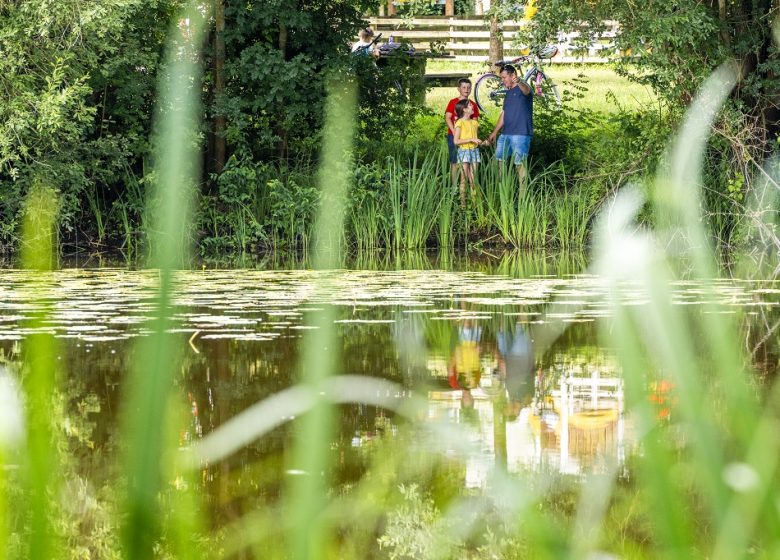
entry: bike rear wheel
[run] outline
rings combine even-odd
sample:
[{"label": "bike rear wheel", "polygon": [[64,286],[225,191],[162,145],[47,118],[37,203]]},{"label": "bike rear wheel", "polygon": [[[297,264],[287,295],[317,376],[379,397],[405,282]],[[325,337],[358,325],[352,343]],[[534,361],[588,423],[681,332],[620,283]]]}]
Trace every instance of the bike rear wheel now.
[{"label": "bike rear wheel", "polygon": [[500,77],[493,73],[486,73],[479,78],[476,83],[474,89],[474,94],[476,102],[482,114],[494,120],[498,117],[503,108],[503,104],[506,92]]}]

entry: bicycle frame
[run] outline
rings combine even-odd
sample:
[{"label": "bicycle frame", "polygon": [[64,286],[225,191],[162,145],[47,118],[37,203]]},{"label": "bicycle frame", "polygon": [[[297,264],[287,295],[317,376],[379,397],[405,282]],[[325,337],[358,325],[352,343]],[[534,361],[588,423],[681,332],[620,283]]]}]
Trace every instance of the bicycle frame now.
[{"label": "bicycle frame", "polygon": [[[540,66],[539,61],[542,57],[538,54],[533,54],[496,62],[494,66],[499,67],[509,64],[515,65],[518,76],[522,76],[522,80],[532,88],[537,96],[544,97],[549,92],[559,107],[561,103],[561,99],[557,89]],[[486,113],[486,103],[490,102],[491,106],[496,105],[506,92],[503,85],[492,88],[488,85],[491,81],[495,84],[501,80],[499,73],[489,72],[482,75],[475,84],[475,98],[481,110]],[[547,49],[547,53],[551,56],[558,50],[554,47],[550,47],[554,50]],[[527,70],[523,71],[523,64],[531,64]],[[482,92],[485,85],[487,91],[483,96]]]}]

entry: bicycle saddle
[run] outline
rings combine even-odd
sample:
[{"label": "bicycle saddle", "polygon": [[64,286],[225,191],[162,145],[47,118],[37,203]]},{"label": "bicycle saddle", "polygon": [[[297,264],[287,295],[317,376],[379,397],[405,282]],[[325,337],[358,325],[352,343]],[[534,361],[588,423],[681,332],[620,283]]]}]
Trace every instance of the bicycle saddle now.
[{"label": "bicycle saddle", "polygon": [[558,51],[558,47],[555,45],[545,45],[535,50],[535,54],[540,58],[545,59],[549,59],[555,56]]}]

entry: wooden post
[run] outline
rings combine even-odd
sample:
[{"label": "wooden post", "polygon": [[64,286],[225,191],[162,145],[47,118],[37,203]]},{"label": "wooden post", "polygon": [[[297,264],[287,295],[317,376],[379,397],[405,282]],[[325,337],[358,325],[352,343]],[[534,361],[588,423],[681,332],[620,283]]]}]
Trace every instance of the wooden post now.
[{"label": "wooden post", "polygon": [[396,9],[393,0],[387,0],[387,16],[390,17],[394,17],[396,14]]},{"label": "wooden post", "polygon": [[454,0],[445,0],[445,16],[454,16]]}]

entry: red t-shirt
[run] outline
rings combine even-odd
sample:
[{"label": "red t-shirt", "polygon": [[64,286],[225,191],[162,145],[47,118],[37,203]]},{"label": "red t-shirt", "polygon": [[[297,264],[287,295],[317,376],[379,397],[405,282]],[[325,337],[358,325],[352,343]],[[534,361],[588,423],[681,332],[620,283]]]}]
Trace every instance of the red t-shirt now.
[{"label": "red t-shirt", "polygon": [[[455,106],[460,99],[459,97],[450,100],[445,111],[445,115],[450,112],[452,115],[453,125],[458,119],[457,115],[455,111]],[[480,117],[479,109],[477,105],[473,100],[469,99],[473,110],[473,113],[471,118],[476,119]],[[447,126],[447,134],[452,136],[452,132]]]}]

